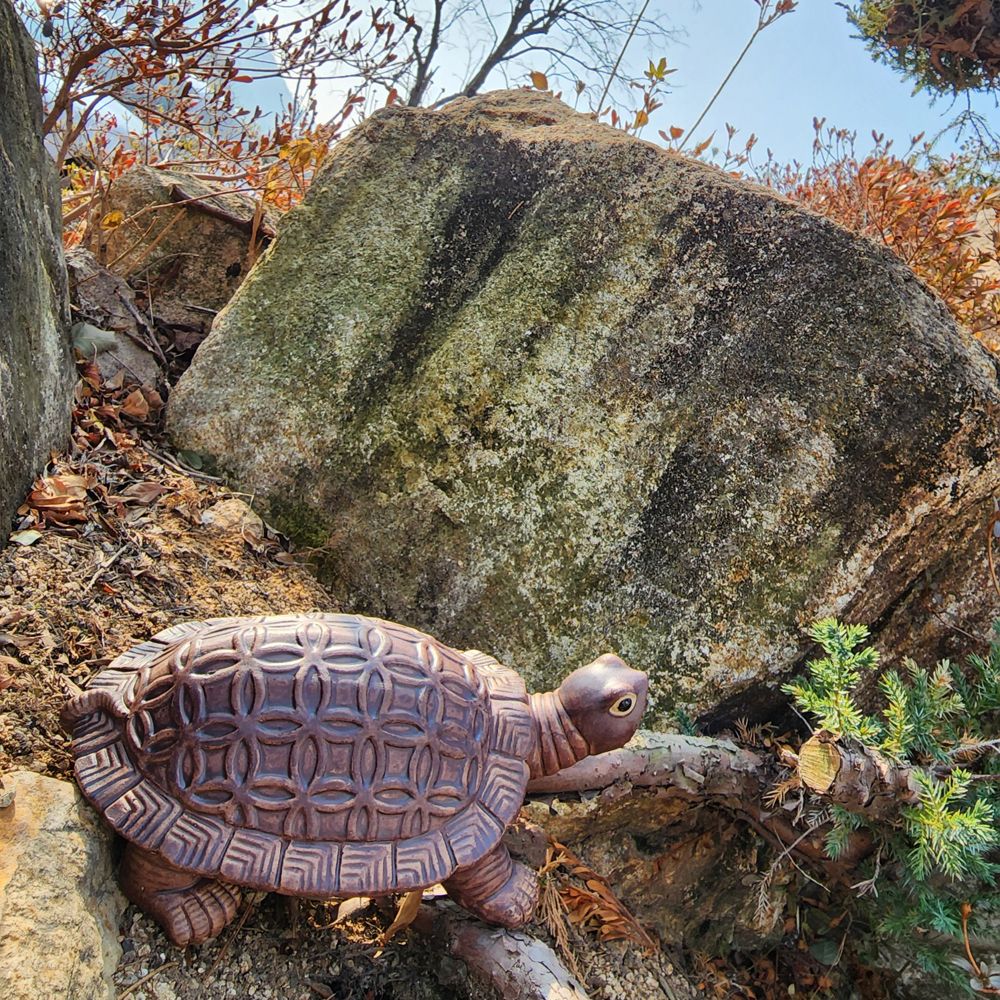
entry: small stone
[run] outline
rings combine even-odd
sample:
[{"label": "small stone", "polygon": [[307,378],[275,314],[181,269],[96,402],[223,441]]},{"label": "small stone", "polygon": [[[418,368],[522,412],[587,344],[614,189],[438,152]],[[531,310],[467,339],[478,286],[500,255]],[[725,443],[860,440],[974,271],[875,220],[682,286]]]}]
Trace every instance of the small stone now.
[{"label": "small stone", "polygon": [[201,514],[201,524],[225,532],[240,532],[248,542],[254,543],[263,539],[265,530],[262,519],[243,501],[237,498],[228,498],[218,502]]},{"label": "small stone", "polygon": [[117,343],[116,335],[111,331],[101,329],[87,322],[77,322],[71,328],[70,332],[74,349],[84,358],[91,359],[98,355],[115,347]]}]

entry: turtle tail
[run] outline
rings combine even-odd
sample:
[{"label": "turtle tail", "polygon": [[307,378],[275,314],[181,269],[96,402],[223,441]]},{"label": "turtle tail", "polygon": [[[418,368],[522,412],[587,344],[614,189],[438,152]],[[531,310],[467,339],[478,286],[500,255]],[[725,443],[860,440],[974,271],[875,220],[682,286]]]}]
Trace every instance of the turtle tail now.
[{"label": "turtle tail", "polygon": [[94,689],[83,691],[71,682],[66,681],[68,699],[64,704],[60,713],[60,722],[64,730],[71,735],[77,722],[84,717],[97,712],[102,711],[118,720],[128,716],[128,708],[118,693],[103,689]]}]

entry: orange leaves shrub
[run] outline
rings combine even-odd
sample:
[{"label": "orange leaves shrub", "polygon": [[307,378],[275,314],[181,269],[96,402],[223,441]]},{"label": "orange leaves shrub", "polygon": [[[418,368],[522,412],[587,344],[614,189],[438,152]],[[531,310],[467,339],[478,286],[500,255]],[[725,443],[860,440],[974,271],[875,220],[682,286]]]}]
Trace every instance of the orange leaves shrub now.
[{"label": "orange leaves shrub", "polygon": [[[113,182],[138,163],[156,167],[178,166],[234,191],[253,193],[275,209],[285,209],[300,198],[327,146],[362,112],[366,99],[394,69],[399,41],[411,29],[383,7],[361,8],[352,0],[194,0],[74,0],[14,0],[15,6],[36,42],[44,116],[41,131],[63,177],[64,242],[71,247],[99,227],[108,228],[105,204]],[[318,80],[332,77],[346,81],[340,105],[319,124],[316,102]],[[253,92],[239,88],[256,83],[280,109],[267,116],[257,107],[241,105]],[[294,93],[282,92],[288,80]]]},{"label": "orange leaves shrub", "polygon": [[863,158],[854,157],[853,135],[830,129],[823,135],[818,121],[814,165],[779,167],[771,163],[757,173],[760,179],[785,195],[852,230],[883,242],[941,297],[957,321],[992,350],[1000,351],[1000,189],[966,182],[958,159],[928,162],[926,158],[894,156],[878,134],[874,150]]}]

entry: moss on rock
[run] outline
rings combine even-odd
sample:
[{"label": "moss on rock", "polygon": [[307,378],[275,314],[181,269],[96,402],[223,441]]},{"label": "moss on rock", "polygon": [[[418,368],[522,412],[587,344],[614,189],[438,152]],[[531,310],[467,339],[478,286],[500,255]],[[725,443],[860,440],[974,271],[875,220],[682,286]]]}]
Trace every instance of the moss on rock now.
[{"label": "moss on rock", "polygon": [[11,520],[36,475],[40,474],[52,449],[61,448],[68,437],[73,379],[69,332],[69,306],[61,240],[60,200],[56,173],[41,140],[42,111],[33,44],[10,3],[0,5],[0,253],[0,546],[7,540]]}]

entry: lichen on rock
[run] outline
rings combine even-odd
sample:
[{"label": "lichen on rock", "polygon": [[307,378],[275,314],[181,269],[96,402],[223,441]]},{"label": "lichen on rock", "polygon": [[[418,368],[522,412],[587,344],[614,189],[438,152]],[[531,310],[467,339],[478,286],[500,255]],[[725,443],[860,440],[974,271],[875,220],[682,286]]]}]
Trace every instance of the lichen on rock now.
[{"label": "lichen on rock", "polygon": [[68,438],[73,370],[70,356],[69,307],[61,241],[60,201],[55,171],[41,140],[41,105],[33,44],[10,3],[0,5],[0,194],[0,545],[6,541],[14,511],[53,449],[61,447]]},{"label": "lichen on rock", "polygon": [[485,648],[544,686],[607,647],[652,672],[654,716],[679,702],[704,711],[730,698],[746,709],[751,690],[794,668],[805,652],[801,622],[831,612],[888,629],[901,623],[924,643],[946,645],[951,634],[924,606],[933,599],[970,630],[982,624],[981,524],[1000,475],[996,462],[997,372],[986,351],[960,333],[938,301],[889,252],[752,185],[597,124],[545,94],[503,92],[457,101],[438,111],[393,108],[378,112],[339,143],[277,239],[219,318],[169,403],[169,426],[178,446],[206,454],[280,524],[317,549],[320,571],[344,606],[417,625],[455,646]]}]

